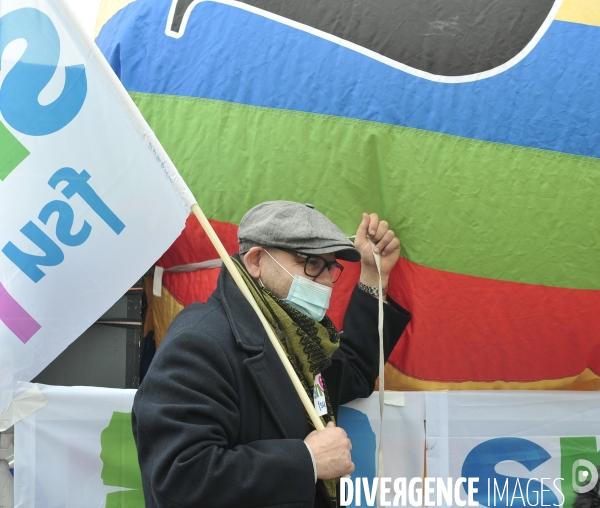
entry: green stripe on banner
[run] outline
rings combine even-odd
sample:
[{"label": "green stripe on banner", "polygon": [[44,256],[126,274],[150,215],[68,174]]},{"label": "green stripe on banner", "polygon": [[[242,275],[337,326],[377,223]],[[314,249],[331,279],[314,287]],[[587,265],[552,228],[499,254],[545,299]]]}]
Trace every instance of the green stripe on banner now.
[{"label": "green stripe on banner", "polygon": [[4,180],[30,153],[5,126],[1,121],[0,124],[0,180]]},{"label": "green stripe on banner", "polygon": [[441,270],[501,280],[570,288],[600,289],[600,273],[598,236],[600,232],[600,160],[535,149],[474,140],[432,132],[332,116],[257,107],[198,98],[132,93],[135,101],[209,217],[237,225],[247,208],[265,200],[282,199],[313,203],[348,234],[353,234],[364,210],[375,211],[387,219],[403,241],[403,256],[416,263]]}]

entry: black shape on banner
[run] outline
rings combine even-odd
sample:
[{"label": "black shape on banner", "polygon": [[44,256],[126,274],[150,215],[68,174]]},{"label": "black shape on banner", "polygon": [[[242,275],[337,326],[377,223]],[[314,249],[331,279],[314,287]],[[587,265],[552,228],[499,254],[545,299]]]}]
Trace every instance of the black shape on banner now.
[{"label": "black shape on banner", "polygon": [[[491,70],[507,62],[521,52],[536,34],[548,16],[556,0],[243,0],[244,3],[317,29],[358,45],[413,68],[440,76],[465,76]],[[176,4],[170,30],[179,34],[184,16],[194,0],[174,0]]]}]

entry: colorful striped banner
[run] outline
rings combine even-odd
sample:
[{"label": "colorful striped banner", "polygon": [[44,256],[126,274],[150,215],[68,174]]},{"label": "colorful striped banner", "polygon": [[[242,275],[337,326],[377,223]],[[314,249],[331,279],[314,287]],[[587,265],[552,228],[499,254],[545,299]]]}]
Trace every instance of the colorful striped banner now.
[{"label": "colorful striped banner", "polygon": [[[135,0],[117,12],[112,1],[96,41],[210,217],[234,227],[248,208],[264,200],[283,199],[312,203],[352,236],[362,211],[374,211],[389,221],[403,243],[401,267],[395,272],[388,292],[413,313],[413,321],[392,356],[386,386],[401,389],[529,388],[600,389],[600,366],[595,348],[600,346],[600,319],[593,313],[599,303],[600,111],[597,9],[590,0],[503,2],[503,14],[484,14],[460,33],[474,42],[457,54],[455,45],[437,44],[461,28],[462,18],[444,27],[429,14],[465,7],[452,1],[414,2],[405,10],[378,4],[377,9],[391,9],[378,23],[362,1],[357,3],[353,21],[346,26],[337,0],[322,1],[319,20],[308,2],[291,4],[258,0],[201,2]],[[410,14],[416,27],[425,20],[437,40],[427,45],[418,29],[402,48],[391,46],[395,36],[386,28],[391,20]],[[176,309],[187,303],[193,274],[185,282],[172,273],[163,281]],[[355,274],[349,269],[335,291],[331,314],[339,325]],[[179,254],[189,263],[212,259],[185,247]],[[507,26],[514,27],[496,46],[485,32],[503,33]],[[204,277],[203,297],[212,289],[208,277]],[[543,17],[548,13],[555,18],[545,27]],[[410,69],[385,60],[392,57]]]}]

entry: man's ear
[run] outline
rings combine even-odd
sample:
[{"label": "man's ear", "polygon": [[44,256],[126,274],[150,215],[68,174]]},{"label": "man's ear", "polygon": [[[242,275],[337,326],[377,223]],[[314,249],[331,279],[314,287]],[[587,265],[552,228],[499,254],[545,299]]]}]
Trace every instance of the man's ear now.
[{"label": "man's ear", "polygon": [[246,268],[248,272],[254,279],[258,279],[261,274],[260,260],[264,250],[260,247],[253,247],[245,253],[243,260]]}]

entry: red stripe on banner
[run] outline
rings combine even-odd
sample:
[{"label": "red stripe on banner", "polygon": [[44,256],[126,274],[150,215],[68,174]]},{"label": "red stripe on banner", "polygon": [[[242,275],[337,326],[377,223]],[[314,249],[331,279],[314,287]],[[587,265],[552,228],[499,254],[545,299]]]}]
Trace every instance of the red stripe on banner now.
[{"label": "red stripe on banner", "polygon": [[587,367],[600,375],[600,291],[567,289],[508,282],[474,277],[427,268],[402,259],[390,281],[390,296],[412,312],[413,319],[391,357],[389,363],[406,374],[419,379],[451,382],[474,381],[532,381],[561,378],[580,374]]},{"label": "red stripe on banner", "polygon": [[[390,359],[390,363],[405,374],[417,379],[446,382],[483,381],[517,381],[526,382],[564,378],[578,375],[588,368],[600,376],[600,291],[566,289],[500,281],[447,272],[424,267],[402,258],[390,278],[389,295],[412,313],[413,318]],[[182,235],[157,264],[165,267],[214,259],[216,253],[195,218],[191,216]],[[218,268],[187,274],[165,273],[163,283],[179,302],[186,305],[194,301],[205,301],[216,286]],[[359,277],[360,263],[343,262],[346,270],[335,286],[328,314],[339,329],[352,291]],[[236,225],[211,221],[230,253],[237,251]]]}]

